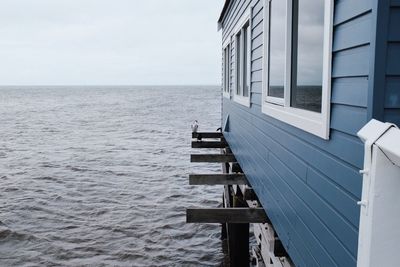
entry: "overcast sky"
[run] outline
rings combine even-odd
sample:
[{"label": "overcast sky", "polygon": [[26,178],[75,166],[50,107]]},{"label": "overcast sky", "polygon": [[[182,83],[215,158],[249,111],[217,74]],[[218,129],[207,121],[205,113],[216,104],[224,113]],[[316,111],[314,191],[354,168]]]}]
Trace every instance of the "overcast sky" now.
[{"label": "overcast sky", "polygon": [[39,85],[48,84],[52,85],[129,84],[137,85],[192,84],[219,84],[221,72],[221,36],[217,29],[217,19],[223,5],[224,0],[42,0],[0,0],[0,85]]}]

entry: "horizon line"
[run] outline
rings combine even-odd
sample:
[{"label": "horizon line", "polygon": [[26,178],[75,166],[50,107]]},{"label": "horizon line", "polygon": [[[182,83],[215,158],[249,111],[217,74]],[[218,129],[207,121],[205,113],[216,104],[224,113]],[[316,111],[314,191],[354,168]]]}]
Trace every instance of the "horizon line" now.
[{"label": "horizon line", "polygon": [[152,84],[100,84],[15,84],[1,85],[0,83],[0,87],[19,87],[17,86],[24,87],[22,86],[31,87],[40,87],[38,86],[55,87],[75,86],[92,87],[94,86],[103,87],[111,86],[122,87],[136,86],[149,87],[176,86],[176,87],[197,86],[222,86],[219,84]]}]

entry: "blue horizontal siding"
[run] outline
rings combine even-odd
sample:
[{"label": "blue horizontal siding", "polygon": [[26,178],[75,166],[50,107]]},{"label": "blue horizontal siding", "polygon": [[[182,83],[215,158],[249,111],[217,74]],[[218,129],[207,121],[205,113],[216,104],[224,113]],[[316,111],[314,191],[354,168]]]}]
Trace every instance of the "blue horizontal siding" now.
[{"label": "blue horizontal siding", "polygon": [[[262,94],[262,82],[253,82],[252,85],[252,89],[251,87],[252,91],[251,89],[252,92]],[[258,102],[259,105],[261,105],[261,102]]]},{"label": "blue horizontal siding", "polygon": [[254,82],[261,82],[262,80],[262,70],[255,70],[257,71],[253,71],[251,77],[251,81]]},{"label": "blue horizontal siding", "polygon": [[343,23],[356,17],[371,10],[373,0],[338,0],[340,1],[335,1],[334,22],[335,26],[336,25]]},{"label": "blue horizontal siding", "polygon": [[253,59],[251,65],[252,63],[251,67],[253,72],[255,71],[259,71],[261,70],[262,72],[262,66],[263,60],[262,62],[262,57],[255,59]]},{"label": "blue horizontal siding", "polygon": [[[296,266],[356,266],[359,216],[359,207],[357,203],[361,196],[362,178],[358,171],[363,167],[363,145],[355,133],[367,122],[371,45],[371,29],[373,25],[373,16],[372,7],[376,0],[335,0],[332,63],[331,121],[330,140],[324,140],[262,113],[261,109],[263,81],[263,0],[233,0],[224,20],[222,31],[223,41],[231,37],[238,21],[248,8],[253,8],[251,23],[252,28],[251,35],[251,81],[250,108],[246,107],[226,98],[223,99],[223,121],[229,115],[229,130],[226,134],[227,141],[272,221],[274,227]],[[390,102],[397,105],[392,96]],[[233,77],[235,71],[231,69]]]},{"label": "blue horizontal siding", "polygon": [[[257,48],[262,46],[263,44],[263,36],[264,35],[260,34],[252,40],[252,48],[253,50]],[[261,54],[260,57],[262,56]],[[253,36],[254,38],[254,35]]]},{"label": "blue horizontal siding", "polygon": [[369,44],[370,40],[370,36],[369,34],[371,30],[372,23],[371,19],[372,19],[371,11],[361,16],[355,18],[351,20],[346,23],[336,26],[334,36],[335,41],[333,45],[333,51],[348,49],[352,47]]},{"label": "blue horizontal siding", "polygon": [[332,74],[333,78],[343,77],[362,76],[368,76],[369,72],[369,61],[370,49],[369,45],[363,45],[365,46],[358,47],[348,50],[340,51],[333,54],[332,70]]},{"label": "blue horizontal siding", "polygon": [[[293,154],[287,151],[277,142],[265,136],[266,131],[258,130],[259,124],[253,125],[246,121],[247,118],[241,118],[242,115],[233,115],[236,113],[230,112],[231,127],[231,132],[237,132],[243,129],[252,129],[251,136],[244,136],[240,137],[241,143],[246,140],[250,143],[246,146],[251,146],[251,149],[243,147],[237,151],[234,151],[237,156],[247,157],[246,151],[252,151],[252,161],[256,160],[254,154],[258,153],[262,159],[273,155],[273,159],[270,164],[275,168],[281,163],[282,178],[293,186],[292,190],[296,191],[298,196],[301,196],[302,200],[307,202],[304,204],[320,216],[325,222],[321,224],[314,222],[316,227],[328,227],[325,224],[334,229],[335,228],[346,245],[356,243],[357,235],[356,226],[350,224],[348,220],[340,216],[332,217],[332,213],[335,213],[334,209],[321,199],[323,198],[313,191],[311,187],[306,185],[306,173],[311,171],[310,167]],[[357,212],[356,199],[347,195],[346,198],[352,202],[351,206],[355,207]],[[340,194],[341,190],[332,183],[329,183],[324,186],[332,185],[332,187],[337,189],[336,194]],[[313,186],[315,176],[310,174],[310,178]],[[354,224],[358,224],[358,216],[354,217]],[[332,243],[336,243],[335,237],[331,236]],[[324,239],[323,244],[327,244],[330,242]],[[337,246],[335,247],[335,251],[340,251]],[[305,219],[312,217],[311,215],[307,215]],[[341,253],[346,253],[343,247]],[[318,217],[314,220],[323,220]],[[353,242],[348,241],[350,236]],[[248,171],[245,169],[246,175],[248,175]],[[318,175],[318,172],[314,171],[312,172]],[[341,208],[350,207],[346,205]],[[320,265],[323,266],[333,266],[331,265]],[[300,202],[297,200],[292,203]],[[302,217],[304,213],[302,210]],[[234,124],[238,124],[236,127]]]},{"label": "blue horizontal siding", "polygon": [[[361,177],[358,172],[358,169],[351,166],[339,158],[334,157],[332,154],[322,150],[319,147],[299,139],[297,135],[292,133],[292,131],[285,127],[291,127],[277,120],[263,114],[259,111],[259,107],[255,106],[247,110],[238,104],[233,103],[235,108],[231,112],[235,110],[240,110],[245,113],[248,121],[252,123],[252,130],[259,130],[264,133],[262,140],[270,146],[274,146],[280,144],[296,157],[303,160],[309,165],[314,167],[328,177],[334,182],[342,187],[342,190],[347,191],[359,200],[361,194]],[[330,143],[340,137],[341,144],[345,144],[352,149],[357,148],[362,150],[362,146],[355,146],[352,142],[354,140],[344,138],[339,134],[333,134],[330,142],[325,143]],[[287,163],[291,164],[292,160]]]},{"label": "blue horizontal siding", "polygon": [[332,94],[331,98],[332,103],[337,104],[349,105],[353,106],[362,107],[367,107],[368,95],[368,77],[356,77],[354,78],[338,78],[332,79]]},{"label": "blue horizontal siding", "polygon": [[258,2],[258,5],[253,8],[253,15],[252,19],[253,23],[253,29],[257,27],[261,27],[262,29],[263,15],[262,2]]},{"label": "blue horizontal siding", "polygon": [[252,60],[253,60],[257,59],[262,58],[263,47],[260,44],[259,46],[255,46],[254,49],[253,51],[252,49]]},{"label": "blue horizontal siding", "polygon": [[341,131],[355,136],[360,129],[367,123],[367,109],[353,106],[343,105],[335,105],[337,104],[331,106],[331,128]]},{"label": "blue horizontal siding", "polygon": [[[255,105],[260,106],[262,95],[261,93],[255,92],[253,90],[251,97],[251,101],[252,105]],[[261,83],[260,81],[259,83]]]}]

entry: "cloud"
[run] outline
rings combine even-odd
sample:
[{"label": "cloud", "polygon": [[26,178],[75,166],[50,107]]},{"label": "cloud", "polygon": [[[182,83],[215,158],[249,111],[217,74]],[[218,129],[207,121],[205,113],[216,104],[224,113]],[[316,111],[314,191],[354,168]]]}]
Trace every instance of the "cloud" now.
[{"label": "cloud", "polygon": [[216,21],[224,1],[207,0],[203,1],[191,0],[79,0],[1,0],[0,5],[0,84],[214,84],[220,84],[221,33],[216,30]]}]

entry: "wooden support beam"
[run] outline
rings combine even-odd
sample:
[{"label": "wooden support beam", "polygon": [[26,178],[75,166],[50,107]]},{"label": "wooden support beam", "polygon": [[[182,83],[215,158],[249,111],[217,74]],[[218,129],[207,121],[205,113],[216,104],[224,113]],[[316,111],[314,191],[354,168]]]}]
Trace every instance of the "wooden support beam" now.
[{"label": "wooden support beam", "polygon": [[189,184],[192,185],[229,185],[238,184],[245,185],[247,184],[247,180],[244,174],[190,174],[189,177]]},{"label": "wooden support beam", "polygon": [[235,162],[236,160],[233,154],[191,154],[191,162],[207,162],[214,163],[231,162]]},{"label": "wooden support beam", "polygon": [[275,237],[274,244],[274,255],[277,257],[287,257],[288,255],[286,250],[283,245],[281,241],[278,237]]},{"label": "wooden support beam", "polygon": [[192,208],[187,210],[186,214],[187,216],[187,223],[264,223],[269,222],[268,218],[263,208]]},{"label": "wooden support beam", "polygon": [[192,133],[192,138],[222,138],[223,136],[224,135],[220,132],[198,132],[196,133]]},{"label": "wooden support beam", "polygon": [[[249,223],[228,223],[228,246],[230,261],[230,267],[248,267],[250,263],[249,258],[250,258],[249,251]],[[239,196],[235,195],[234,194],[232,203],[234,208],[242,208],[247,207],[247,203]]]},{"label": "wooden support beam", "polygon": [[194,148],[223,148],[227,147],[227,143],[223,141],[192,141],[192,143],[191,147]]},{"label": "wooden support beam", "polygon": [[239,164],[240,163],[235,162],[233,164],[232,162],[231,171],[231,172],[236,173],[241,173],[243,172]]},{"label": "wooden support beam", "polygon": [[[227,238],[227,225],[226,223],[222,223],[221,226],[221,240],[226,240]],[[224,208],[228,207],[227,206],[227,205],[225,197],[225,193],[223,193],[222,196],[222,203]]]},{"label": "wooden support beam", "polygon": [[247,185],[241,185],[237,186],[240,188],[244,200],[258,200],[258,198],[256,194],[252,188]]},{"label": "wooden support beam", "polygon": [[231,186],[229,185],[225,185],[224,188],[224,195],[223,193],[224,201],[224,208],[228,208],[232,207],[232,203],[233,199],[232,201]]}]

